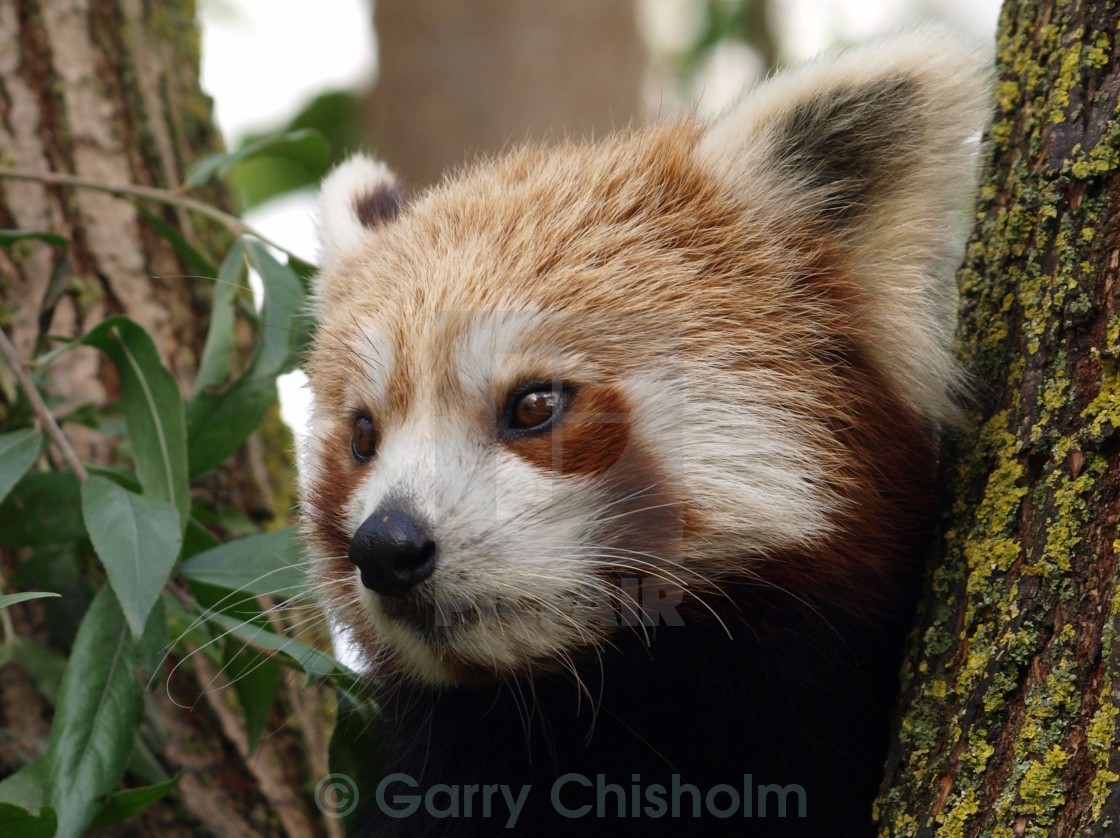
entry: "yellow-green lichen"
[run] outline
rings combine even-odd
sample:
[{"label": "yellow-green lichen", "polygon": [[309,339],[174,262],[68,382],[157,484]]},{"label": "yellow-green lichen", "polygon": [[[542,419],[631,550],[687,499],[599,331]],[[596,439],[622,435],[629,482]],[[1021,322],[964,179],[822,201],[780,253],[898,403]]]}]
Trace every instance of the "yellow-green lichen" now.
[{"label": "yellow-green lichen", "polygon": [[962,761],[978,774],[984,771],[988,761],[995,752],[994,748],[988,741],[982,729],[977,728],[972,731],[969,741],[976,741],[975,745],[966,750],[962,755]]},{"label": "yellow-green lichen", "polygon": [[1027,816],[1042,826],[1052,824],[1065,800],[1065,782],[1062,771],[1072,755],[1061,745],[1068,719],[1076,718],[1081,702],[1077,681],[1077,665],[1073,658],[1063,657],[1045,677],[1029,691],[1026,697],[1024,715],[1014,746],[1011,777],[995,806],[996,820],[1007,823],[1013,817]]},{"label": "yellow-green lichen", "polygon": [[1106,425],[1114,429],[1120,428],[1120,367],[1115,356],[1116,338],[1114,331],[1119,319],[1113,321],[1108,328],[1108,344],[1105,351],[1098,351],[1093,353],[1101,368],[1101,376],[1099,392],[1081,414],[1081,418],[1086,421],[1087,428],[1094,438],[1100,438]]},{"label": "yellow-green lichen", "polygon": [[1007,530],[1017,514],[1021,500],[1028,490],[1022,485],[1023,467],[1019,459],[1020,444],[1009,426],[1009,411],[1005,410],[994,415],[986,424],[982,434],[983,446],[997,455],[996,464],[987,481],[983,498],[976,510],[975,520],[977,529],[989,534],[1003,533]]},{"label": "yellow-green lichen", "polygon": [[959,838],[965,834],[965,828],[969,819],[979,811],[979,804],[974,789],[968,789],[958,800],[948,805],[940,818],[941,824],[936,833],[937,838]]},{"label": "yellow-green lichen", "polygon": [[1070,164],[1070,173],[1079,180],[1084,180],[1094,176],[1107,174],[1115,170],[1120,162],[1120,153],[1116,147],[1110,143],[1103,142],[1097,144],[1089,153],[1087,157],[1081,157]]},{"label": "yellow-green lichen", "polygon": [[[1111,760],[1117,741],[1117,729],[1116,720],[1120,712],[1114,701],[1113,691],[1112,666],[1106,665],[1103,670],[1104,674],[1098,696],[1098,706],[1086,729],[1086,738],[1090,760],[1095,770],[1089,786],[1092,797],[1091,810],[1094,819],[1099,819],[1104,805],[1115,784],[1120,780],[1120,774],[1110,769]],[[1105,622],[1102,632],[1101,655],[1106,664],[1111,662],[1117,634],[1117,616],[1120,612],[1120,585],[1113,589],[1109,611],[1109,619]],[[1120,539],[1112,541],[1113,556],[1120,555]]]},{"label": "yellow-green lichen", "polygon": [[1108,63],[1111,50],[1111,44],[1108,33],[1103,31],[1098,33],[1094,43],[1086,51],[1086,62],[1088,66],[1099,69],[1105,67]]},{"label": "yellow-green lichen", "polygon": [[1110,703],[1100,706],[1087,726],[1086,731],[1090,759],[1096,769],[1090,783],[1090,791],[1092,795],[1092,810],[1094,819],[1098,819],[1111,787],[1120,779],[1120,774],[1110,770],[1108,766],[1116,738],[1116,717],[1120,709]]},{"label": "yellow-green lichen", "polygon": [[1053,824],[1058,809],[1066,802],[1065,788],[1061,770],[1072,756],[1059,746],[1054,744],[1046,753],[1042,759],[1032,761],[1026,771],[1019,788],[1022,803],[1018,808],[1020,814],[1028,814],[1036,816],[1043,825]]},{"label": "yellow-green lichen", "polygon": [[1009,113],[1013,112],[1020,102],[1021,95],[1021,91],[1017,82],[1013,80],[1003,80],[997,86],[995,92],[996,103],[1002,112]]},{"label": "yellow-green lichen", "polygon": [[1067,120],[1066,111],[1070,103],[1069,94],[1075,83],[1080,80],[1081,72],[1081,41],[1084,30],[1080,27],[1070,34],[1073,41],[1061,54],[1059,75],[1050,98],[1050,108],[1049,119],[1052,124],[1059,124]]},{"label": "yellow-green lichen", "polygon": [[1103,467],[1100,458],[1094,457],[1088,468],[1076,479],[1071,478],[1065,469],[1054,469],[1046,480],[1047,488],[1052,490],[1054,514],[1047,518],[1046,542],[1040,559],[1025,569],[1028,573],[1046,575],[1055,572],[1068,572],[1071,568],[1071,559],[1075,554],[1075,547],[1083,541],[1082,531],[1089,510],[1087,500]]}]

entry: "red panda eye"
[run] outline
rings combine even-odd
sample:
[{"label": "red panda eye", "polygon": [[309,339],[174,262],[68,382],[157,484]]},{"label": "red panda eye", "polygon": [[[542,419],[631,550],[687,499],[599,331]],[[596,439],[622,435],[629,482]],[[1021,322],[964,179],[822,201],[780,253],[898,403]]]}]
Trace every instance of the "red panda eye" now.
[{"label": "red panda eye", "polygon": [[538,426],[547,422],[553,417],[557,404],[556,393],[551,391],[536,391],[523,395],[516,405],[511,424],[514,428],[526,429]]},{"label": "red panda eye", "polygon": [[517,432],[538,432],[548,430],[558,418],[566,406],[568,395],[566,390],[559,390],[549,383],[543,384],[515,392],[511,398],[504,423],[506,430]]},{"label": "red panda eye", "polygon": [[377,439],[376,430],[373,422],[369,416],[360,415],[355,419],[352,427],[351,446],[353,455],[357,461],[364,462],[375,454]]}]

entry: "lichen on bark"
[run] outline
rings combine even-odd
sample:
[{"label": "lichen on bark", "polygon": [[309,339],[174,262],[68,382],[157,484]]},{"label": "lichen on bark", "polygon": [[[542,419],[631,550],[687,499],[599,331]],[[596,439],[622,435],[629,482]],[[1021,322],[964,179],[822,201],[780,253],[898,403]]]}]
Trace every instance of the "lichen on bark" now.
[{"label": "lichen on bark", "polygon": [[1120,122],[1116,112],[1120,75],[1116,38],[1120,13],[1115,2],[1039,2],[1007,2],[998,24],[994,122],[989,133],[992,156],[981,188],[974,232],[959,278],[961,294],[958,353],[975,380],[970,427],[956,434],[946,450],[948,501],[904,669],[900,722],[876,811],[881,835],[1025,835],[1108,834],[1120,811],[1120,756],[1116,750],[1118,699],[1112,690],[1120,660],[1117,632],[1116,523],[1120,492],[1120,377],[1117,373],[1120,302],[1116,283],[1120,233]]}]

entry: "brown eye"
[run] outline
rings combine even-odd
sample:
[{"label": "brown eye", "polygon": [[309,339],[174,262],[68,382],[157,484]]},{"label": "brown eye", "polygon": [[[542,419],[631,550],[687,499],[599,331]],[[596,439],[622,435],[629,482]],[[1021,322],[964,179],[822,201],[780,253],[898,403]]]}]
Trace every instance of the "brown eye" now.
[{"label": "brown eye", "polygon": [[370,416],[360,415],[354,421],[352,428],[351,446],[354,458],[360,462],[364,462],[375,454],[377,440],[375,426]]},{"label": "brown eye", "polygon": [[555,412],[557,404],[557,394],[553,391],[536,391],[528,393],[521,397],[515,406],[511,426],[520,429],[529,429],[543,424],[551,420]]},{"label": "brown eye", "polygon": [[503,430],[514,435],[532,434],[547,431],[559,419],[567,405],[569,394],[567,389],[558,387],[549,382],[542,382],[523,386],[512,393],[503,422]]}]

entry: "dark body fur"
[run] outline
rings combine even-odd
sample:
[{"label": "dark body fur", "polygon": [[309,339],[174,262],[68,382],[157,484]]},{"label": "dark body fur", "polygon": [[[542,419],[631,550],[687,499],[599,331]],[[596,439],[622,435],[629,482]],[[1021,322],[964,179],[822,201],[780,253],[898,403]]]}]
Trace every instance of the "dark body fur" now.
[{"label": "dark body fur", "polygon": [[[416,778],[420,794],[435,784],[489,784],[533,785],[516,825],[521,835],[642,835],[859,836],[873,834],[869,808],[880,783],[897,685],[898,666],[910,596],[900,597],[899,617],[874,625],[845,613],[791,608],[788,594],[750,590],[739,601],[752,618],[729,622],[734,638],[714,623],[659,627],[649,648],[637,634],[621,633],[599,662],[590,660],[580,671],[598,706],[578,695],[571,673],[553,673],[496,686],[439,690],[400,684],[386,699],[383,710],[390,761],[373,782],[394,771]],[[743,793],[744,775],[751,774],[756,806],[753,817],[712,818],[702,806],[700,820],[692,818],[692,796],[682,795],[681,818],[617,817],[618,795],[606,796],[608,817],[597,817],[595,810],[577,820],[558,815],[551,802],[552,783],[569,771],[595,780],[597,774],[626,790],[628,815],[633,774],[643,790],[656,782],[670,789],[673,774],[698,787],[702,796],[716,784],[726,784]],[[504,832],[508,807],[496,798],[493,818],[431,818],[421,809],[409,818],[392,819],[377,811],[373,786],[366,789],[356,825],[358,835],[415,836],[487,835]],[[787,817],[776,817],[777,796],[768,796],[769,816],[758,818],[757,791],[762,784],[798,785],[805,789],[806,818],[796,817],[797,795],[789,794]],[[596,789],[570,785],[564,791],[565,806],[594,804]],[[716,805],[728,808],[730,798],[723,794]]]}]

